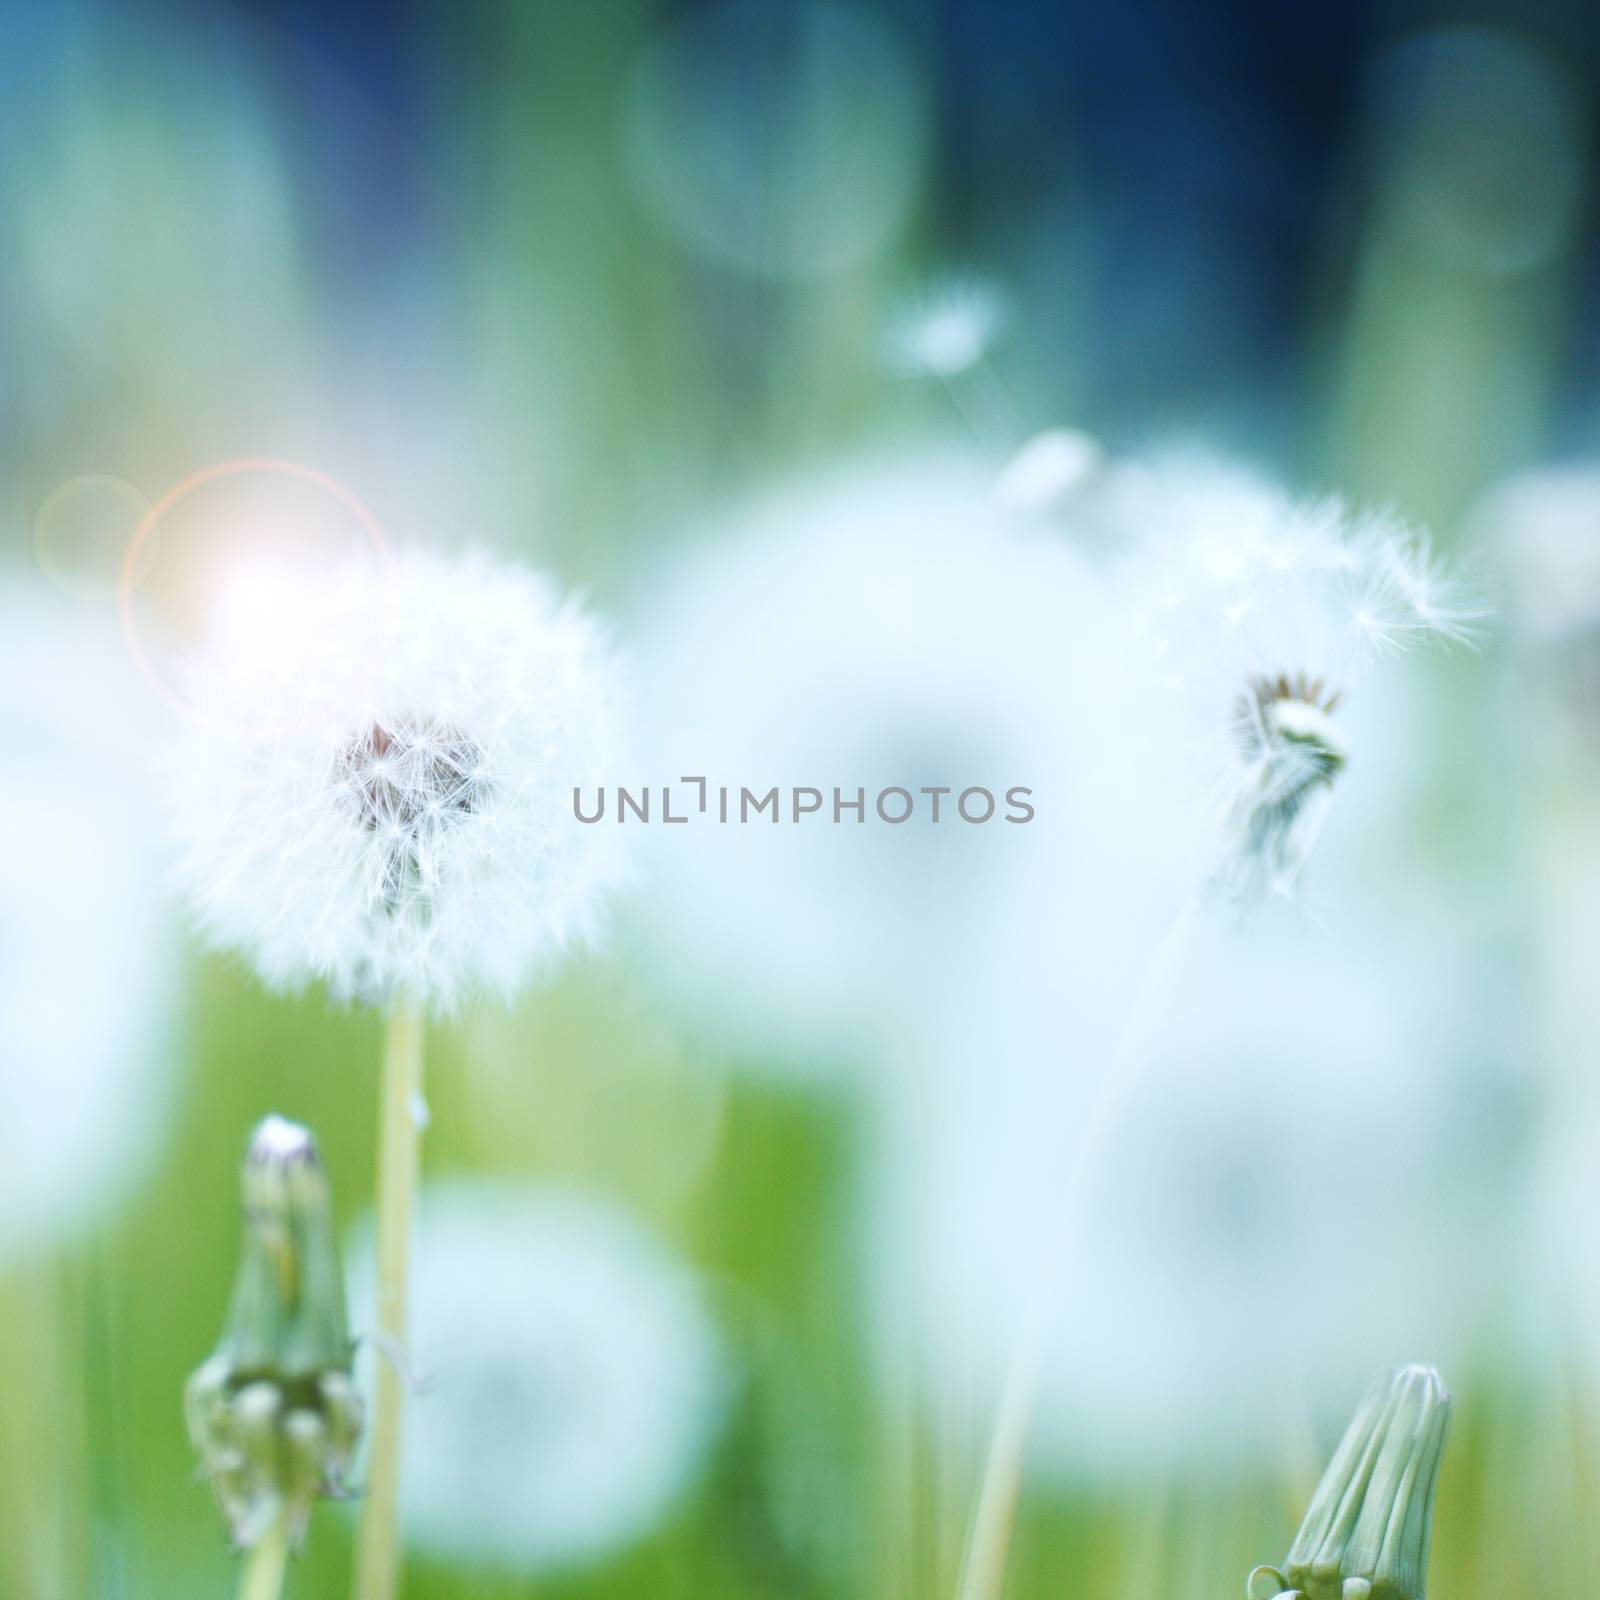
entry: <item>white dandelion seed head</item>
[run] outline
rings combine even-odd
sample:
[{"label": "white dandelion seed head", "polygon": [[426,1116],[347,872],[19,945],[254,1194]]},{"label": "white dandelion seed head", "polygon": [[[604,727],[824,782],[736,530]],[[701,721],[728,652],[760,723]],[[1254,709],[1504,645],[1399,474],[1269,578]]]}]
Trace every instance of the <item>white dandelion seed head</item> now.
[{"label": "white dandelion seed head", "polygon": [[1134,550],[1133,581],[1148,583],[1157,598],[1145,605],[1150,627],[1180,648],[1191,642],[1195,653],[1221,651],[1219,666],[1239,678],[1288,672],[1332,682],[1346,691],[1377,659],[1429,641],[1466,642],[1484,613],[1482,607],[1433,555],[1425,535],[1399,518],[1376,512],[1351,510],[1335,497],[1296,501],[1273,484],[1237,466],[1207,458],[1161,460],[1117,482],[1118,514],[1128,523]]},{"label": "white dandelion seed head", "polygon": [[1321,825],[1336,776],[1350,758],[1339,709],[1384,660],[1426,643],[1471,643],[1484,612],[1468,588],[1438,560],[1422,532],[1387,514],[1352,511],[1335,498],[1298,502],[1273,485],[1231,464],[1201,457],[1160,460],[1130,473],[1113,473],[1097,512],[1127,529],[1121,579],[1149,651],[1162,666],[1175,701],[1194,734],[1187,760],[1215,796],[1215,812],[1227,835],[1219,877],[1241,899],[1294,888]]},{"label": "white dandelion seed head", "polygon": [[932,1339],[933,1370],[944,1393],[993,1397],[1047,1260],[1064,1257],[1064,1305],[1052,1324],[1036,1437],[1041,1465],[1062,1474],[1124,1474],[1252,1457],[1281,1437],[1285,1418],[1336,1414],[1365,1376],[1420,1349],[1463,1363],[1508,1311],[1502,1286],[1516,1271],[1527,1106],[1500,1029],[1493,966],[1436,915],[1398,917],[1391,899],[1369,917],[1360,940],[1332,939],[1286,921],[1191,946],[1082,1208],[1063,1220],[1062,1178],[1109,1061],[1081,1059],[1087,1011],[1040,1000],[1058,964],[1048,948],[1001,972],[985,1003],[947,1012],[927,1045],[943,1057],[888,1181],[908,1186],[882,1209],[902,1216],[897,1248],[919,1284],[915,1314]]},{"label": "white dandelion seed head", "polygon": [[[1104,906],[1080,952],[1083,970],[1099,971],[1127,949],[1128,928],[1193,834],[1180,817],[1189,797],[1169,781],[1165,711],[1110,589],[1068,543],[1022,537],[994,504],[985,475],[949,460],[861,466],[781,492],[740,514],[649,588],[636,626],[651,769],[673,778],[676,809],[692,809],[696,791],[676,784],[678,773],[707,775],[710,815],[651,832],[635,907],[647,968],[694,1020],[735,1039],[747,1058],[809,1074],[879,1055],[886,1036],[904,1032],[986,943],[1016,938],[1014,910],[1050,861],[1059,908]],[[739,789],[776,786],[784,807],[798,786],[820,789],[825,809],[810,817],[738,821]],[[977,826],[959,819],[959,794],[984,785],[997,797],[996,819]],[[909,790],[917,809],[901,826],[879,820],[873,798],[892,785]],[[1021,825],[1003,821],[1007,787],[1029,787],[1035,818]],[[866,820],[833,811],[833,789],[865,793]],[[718,786],[729,786],[731,821],[718,821]],[[938,823],[925,789],[945,786]]]},{"label": "white dandelion seed head", "polygon": [[982,363],[1004,328],[1007,318],[1006,300],[993,285],[973,278],[953,278],[927,286],[901,304],[890,318],[884,333],[884,355],[891,369],[907,377],[954,377]]},{"label": "white dandelion seed head", "polygon": [[157,826],[148,782],[149,724],[145,697],[111,621],[39,584],[8,577],[0,586],[0,634],[5,640],[4,670],[0,674],[0,827],[12,845],[0,857],[0,1013],[5,1019],[5,1046],[0,1052],[0,1125],[6,1129],[7,1154],[0,1166],[0,1262],[77,1235],[132,1186],[153,1159],[170,1094],[176,965],[156,846]]},{"label": "white dandelion seed head", "polygon": [[[407,1404],[401,1475],[402,1526],[415,1548],[445,1560],[521,1573],[580,1566],[634,1542],[656,1526],[691,1486],[719,1426],[725,1399],[722,1345],[691,1269],[610,1202],[579,1193],[481,1180],[459,1180],[425,1187],[412,1246],[408,1356],[427,1388]],[[370,1222],[357,1229],[351,1251],[353,1327],[370,1326],[376,1285]]]},{"label": "white dandelion seed head", "polygon": [[172,813],[182,851],[180,872],[207,935],[218,945],[243,951],[266,982],[282,988],[321,978],[336,995],[382,1004],[405,995],[445,1011],[469,990],[511,993],[541,959],[591,935],[616,863],[608,836],[575,820],[571,791],[607,779],[618,693],[611,653],[596,621],[539,574],[478,554],[452,558],[412,551],[388,559],[362,558],[326,571],[241,571],[221,594],[205,643],[187,664],[183,686],[193,714],[173,763]]}]

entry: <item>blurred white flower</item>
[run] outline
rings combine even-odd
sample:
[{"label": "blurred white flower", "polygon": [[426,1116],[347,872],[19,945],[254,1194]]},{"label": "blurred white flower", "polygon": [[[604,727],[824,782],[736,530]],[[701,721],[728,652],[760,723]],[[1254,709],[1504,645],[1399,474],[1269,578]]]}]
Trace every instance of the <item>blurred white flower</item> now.
[{"label": "blurred white flower", "polygon": [[[583,1194],[478,1180],[441,1183],[424,1189],[412,1252],[408,1355],[427,1386],[408,1406],[402,1460],[401,1511],[405,1535],[419,1549],[448,1561],[520,1572],[578,1566],[634,1541],[656,1525],[691,1484],[719,1425],[724,1400],[721,1344],[692,1271],[612,1204]],[[358,1230],[352,1246],[352,1303],[357,1331],[371,1316],[376,1284],[369,1223]]]},{"label": "blurred white flower", "polygon": [[[714,816],[649,832],[648,884],[638,900],[652,966],[701,1019],[813,1069],[903,1036],[981,951],[1031,936],[1012,913],[1050,861],[1052,914],[1077,947],[1066,985],[1119,984],[1150,922],[1169,918],[1168,891],[1192,839],[1190,795],[1172,784],[1163,712],[1137,641],[1109,590],[1066,542],[1021,538],[995,506],[984,476],[944,461],[861,470],[767,501],[651,586],[637,629],[645,687],[642,740],[662,777],[704,773],[711,787],[815,787],[827,798],[820,815],[720,824]],[[985,786],[1001,801],[991,822],[962,822],[956,800],[968,786]],[[890,785],[909,790],[917,809],[896,826],[875,816],[873,797]],[[1031,790],[1032,821],[1006,822],[1003,796],[1013,786]],[[832,816],[833,789],[866,794],[866,819]],[[931,788],[943,790],[936,823]]]},{"label": "blurred white flower", "polygon": [[1425,1351],[1465,1362],[1493,1339],[1519,1246],[1513,1228],[1522,1158],[1522,1094],[1494,1026],[1504,1011],[1485,964],[1453,943],[1442,919],[1401,919],[1387,900],[1356,947],[1278,918],[1246,935],[1216,934],[1193,947],[1071,1242],[1057,1214],[1064,1140],[1094,1096],[1094,1077],[1056,1070],[1072,1052],[1079,1019],[1035,1000],[1053,965],[1047,953],[1010,975],[1009,1001],[949,1017],[927,1050],[943,1052],[898,1163],[900,1242],[918,1280],[917,1324],[930,1332],[938,1381],[986,1413],[1042,1274],[1065,1258],[1067,1294],[1053,1323],[1036,1436],[1041,1455],[1059,1470],[1137,1473],[1153,1465],[1236,1462],[1334,1414],[1369,1371]]},{"label": "blurred white flower", "polygon": [[953,278],[925,287],[898,307],[885,329],[885,357],[892,369],[908,376],[953,377],[983,362],[1007,321],[1004,297],[990,284],[971,278]]},{"label": "blurred white flower", "polygon": [[320,977],[338,994],[377,1002],[408,995],[444,1011],[471,987],[511,992],[539,959],[590,933],[613,865],[607,833],[575,821],[571,790],[605,780],[615,708],[614,669],[596,622],[540,575],[474,554],[454,559],[411,551],[388,560],[362,559],[328,572],[257,569],[236,573],[185,676],[192,717],[174,764],[172,813],[182,851],[181,872],[207,934],[219,945],[244,950],[266,982],[281,987]]},{"label": "blurred white flower", "polygon": [[1575,463],[1532,470],[1501,481],[1478,501],[1471,519],[1475,531],[1496,547],[1496,555],[1511,577],[1512,623],[1537,640],[1560,645],[1593,643],[1600,630],[1600,463]]},{"label": "blurred white flower", "polygon": [[0,825],[11,844],[0,856],[0,1014],[6,1018],[0,1056],[0,1123],[7,1131],[7,1154],[0,1166],[0,1260],[48,1245],[86,1226],[137,1179],[155,1152],[169,1098],[174,963],[156,850],[154,811],[145,781],[149,752],[147,707],[112,622],[40,585],[7,578],[0,588],[0,634],[6,642],[0,686]]},{"label": "blurred white flower", "polygon": [[1244,899],[1293,888],[1320,827],[1337,777],[1351,756],[1338,711],[1378,662],[1430,641],[1469,643],[1484,610],[1432,554],[1424,534],[1389,515],[1351,511],[1334,498],[1298,503],[1271,484],[1219,460],[1175,458],[1113,474],[1094,517],[1126,528],[1123,578],[1149,649],[1192,736],[1179,757],[1195,781],[1209,785],[1227,837],[1220,872],[1230,890]]}]

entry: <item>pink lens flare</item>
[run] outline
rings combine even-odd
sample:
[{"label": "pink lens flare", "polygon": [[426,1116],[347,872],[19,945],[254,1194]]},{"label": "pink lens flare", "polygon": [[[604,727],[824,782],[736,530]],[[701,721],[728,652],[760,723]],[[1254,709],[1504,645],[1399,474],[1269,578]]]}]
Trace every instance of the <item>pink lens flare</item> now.
[{"label": "pink lens flare", "polygon": [[200,469],[174,484],[153,502],[132,535],[121,564],[117,593],[121,631],[136,666],[158,697],[187,717],[195,717],[194,709],[171,688],[155,667],[139,638],[133,617],[132,595],[138,574],[139,557],[162,516],[199,487],[221,479],[248,474],[263,474],[291,478],[310,483],[335,499],[355,516],[380,559],[387,560],[391,553],[375,515],[359,496],[330,475],[314,467],[286,459],[266,457],[242,457],[223,461]]}]

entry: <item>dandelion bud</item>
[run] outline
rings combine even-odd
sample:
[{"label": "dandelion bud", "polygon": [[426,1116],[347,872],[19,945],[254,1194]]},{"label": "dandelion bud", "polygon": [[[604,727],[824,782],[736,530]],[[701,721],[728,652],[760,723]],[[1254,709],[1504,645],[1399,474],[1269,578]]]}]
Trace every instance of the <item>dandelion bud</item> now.
[{"label": "dandelion bud", "polygon": [[1271,1567],[1258,1567],[1247,1580],[1247,1600],[1423,1600],[1435,1489],[1452,1403],[1435,1369],[1411,1365],[1378,1382],[1362,1403],[1323,1476],[1285,1563],[1286,1573]]},{"label": "dandelion bud", "polygon": [[361,1427],[362,1407],[351,1377],[352,1351],[326,1177],[310,1131],[274,1115],[258,1124],[240,1172],[244,1226],[241,1252],[223,1334],[215,1351],[190,1378],[185,1392],[189,1433],[236,1546],[254,1545],[281,1516],[291,1542],[299,1543],[316,1496],[341,1496]]}]

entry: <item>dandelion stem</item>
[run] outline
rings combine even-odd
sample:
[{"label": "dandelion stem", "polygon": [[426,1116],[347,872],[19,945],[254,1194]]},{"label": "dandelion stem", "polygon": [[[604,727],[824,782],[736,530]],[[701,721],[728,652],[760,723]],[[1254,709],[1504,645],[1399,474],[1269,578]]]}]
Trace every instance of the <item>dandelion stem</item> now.
[{"label": "dandelion stem", "polygon": [[[422,1079],[422,1018],[416,1007],[402,1004],[388,1018],[380,1098],[377,1220],[378,1334],[394,1357],[405,1350],[407,1256],[418,1165],[419,1125],[418,1108]],[[368,1461],[366,1493],[356,1563],[355,1600],[395,1600],[399,1582],[398,1493],[402,1383],[396,1358],[376,1361],[376,1400]]]},{"label": "dandelion stem", "polygon": [[237,1600],[279,1600],[287,1564],[288,1546],[282,1517],[275,1519],[263,1537],[246,1553]]},{"label": "dandelion stem", "polygon": [[1052,1328],[1066,1289],[1084,1203],[1100,1176],[1104,1158],[1148,1060],[1151,1038],[1162,1017],[1196,920],[1199,900],[1191,900],[1182,908],[1156,950],[1108,1070],[1060,1172],[1061,1187],[1050,1213],[1061,1225],[1039,1267],[1022,1328],[1008,1364],[977,1495],[958,1592],[959,1600],[1001,1600],[1028,1440]]},{"label": "dandelion stem", "polygon": [[63,1272],[51,1261],[23,1262],[0,1274],[0,1369],[7,1377],[0,1389],[0,1595],[64,1596],[88,1583],[89,1530],[84,1524],[84,1398],[71,1346],[81,1316]]}]

